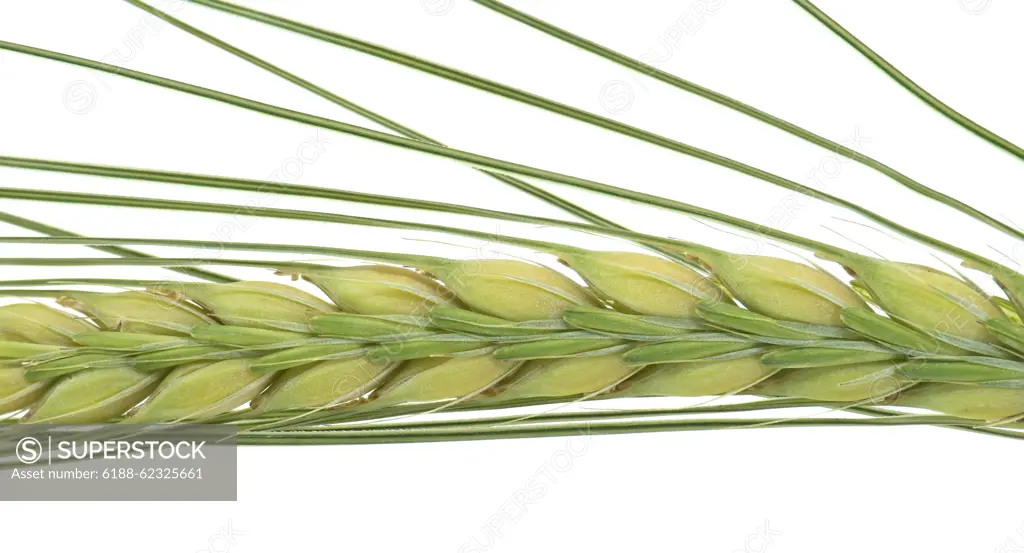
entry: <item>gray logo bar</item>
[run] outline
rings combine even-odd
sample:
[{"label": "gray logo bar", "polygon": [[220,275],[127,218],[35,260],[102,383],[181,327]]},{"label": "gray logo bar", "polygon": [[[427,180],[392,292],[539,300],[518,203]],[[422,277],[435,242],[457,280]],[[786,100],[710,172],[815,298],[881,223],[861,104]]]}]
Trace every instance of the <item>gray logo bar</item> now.
[{"label": "gray logo bar", "polygon": [[237,499],[237,455],[236,428],[225,425],[138,425],[118,424],[77,426],[13,424],[0,429],[0,501],[233,501]]}]

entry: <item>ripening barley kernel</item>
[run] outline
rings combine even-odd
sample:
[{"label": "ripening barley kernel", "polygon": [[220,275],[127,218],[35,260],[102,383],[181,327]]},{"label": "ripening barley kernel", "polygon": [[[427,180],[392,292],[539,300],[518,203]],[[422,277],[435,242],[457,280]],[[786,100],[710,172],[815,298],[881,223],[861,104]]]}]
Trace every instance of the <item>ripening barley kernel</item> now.
[{"label": "ripening barley kernel", "polygon": [[252,401],[252,408],[269,412],[302,409],[313,409],[336,405],[357,399],[376,387],[380,381],[388,375],[398,363],[374,363],[364,357],[356,357],[344,359],[323,361],[311,366],[296,367],[286,371],[259,397]]},{"label": "ripening barley kernel", "polygon": [[382,265],[370,265],[341,268],[301,274],[303,278],[317,286],[338,306],[345,311],[369,315],[380,315],[395,314],[423,316],[436,306],[449,304],[455,296],[440,283],[414,270]]},{"label": "ripening barley kernel", "polygon": [[19,303],[0,307],[0,340],[69,346],[75,345],[71,337],[77,333],[95,330],[95,327],[62,311],[34,303]]},{"label": "ripening barley kernel", "polygon": [[670,317],[696,317],[696,305],[702,302],[713,302],[721,300],[722,291],[709,279],[679,263],[651,255],[626,252],[586,252],[575,254],[562,255],[563,262],[580,274],[601,297],[607,299],[616,310],[636,314]]},{"label": "ripening barley kernel", "polygon": [[775,376],[756,386],[754,393],[775,396],[803,398],[824,401],[861,401],[871,399],[880,399],[899,390],[908,384],[908,380],[894,370],[894,363],[886,361],[835,367],[825,367],[802,369],[790,369],[782,371]]},{"label": "ripening barley kernel", "polygon": [[525,398],[537,398],[560,397],[594,393],[613,385],[635,372],[639,367],[627,365],[622,359],[621,353],[606,355],[546,359],[527,362],[520,371],[511,380],[504,384],[497,396],[498,401]]},{"label": "ripening barley kernel", "polygon": [[180,367],[172,371],[161,383],[148,400],[135,411],[129,414],[127,422],[139,424],[188,420],[200,420],[230,411],[255,399],[267,386],[276,374],[257,374],[249,369],[249,361],[245,359],[233,359],[213,363],[203,362]]},{"label": "ripening barley kernel", "polygon": [[104,330],[117,330],[126,332],[184,336],[188,335],[190,328],[197,324],[207,324],[215,322],[194,307],[171,298],[145,291],[130,291],[117,293],[78,292],[60,299],[61,304],[76,310],[90,317]]},{"label": "ripening barley kernel", "polygon": [[50,381],[37,382],[28,380],[25,376],[25,369],[16,368],[0,368],[0,414],[17,411],[29,406],[45,393],[50,384]]},{"label": "ripening barley kernel", "polygon": [[291,286],[274,282],[247,281],[227,284],[193,283],[182,284],[180,290],[184,296],[207,309],[224,324],[242,326],[302,331],[308,331],[307,321],[310,317],[338,311],[336,307],[308,293]]},{"label": "ripening barley kernel", "polygon": [[492,259],[460,262],[452,262],[444,266],[431,268],[432,272],[454,292],[459,299],[474,309],[509,320],[522,321],[560,318],[563,312],[570,307],[586,305],[594,306],[599,305],[594,297],[582,287],[564,275],[546,267],[521,261]]},{"label": "ripening barley kernel", "polygon": [[447,401],[458,399],[483,391],[506,376],[521,363],[495,360],[489,355],[444,358],[438,363],[434,364],[432,360],[417,361],[407,370],[401,370],[396,376],[396,382],[385,386],[379,393],[377,401],[382,405]]},{"label": "ripening barley kernel", "polygon": [[705,362],[672,363],[649,366],[625,383],[623,391],[615,395],[628,397],[671,396],[692,397],[721,395],[743,390],[764,378],[772,372],[762,364],[756,356],[735,359]]},{"label": "ripening barley kernel", "polygon": [[741,255],[724,252],[701,253],[697,256],[738,300],[751,310],[777,319],[841,327],[840,312],[847,307],[868,307],[863,299],[849,287],[831,275],[814,267],[783,259],[764,256]]},{"label": "ripening barley kernel", "polygon": [[419,374],[451,360],[451,358],[439,357],[426,357],[402,362],[397,369],[390,374],[386,382],[374,392],[373,396],[381,396],[388,393],[403,383]]},{"label": "ripening barley kernel", "polygon": [[901,406],[927,409],[950,415],[979,420],[993,421],[1016,417],[1024,413],[1024,389],[989,387],[972,385],[939,383],[929,383],[915,386],[900,394],[895,403]]},{"label": "ripening barley kernel", "polygon": [[81,371],[60,379],[29,412],[21,422],[29,423],[66,424],[87,424],[108,421],[123,414],[148,396],[158,386],[164,375],[160,373],[146,374],[123,368],[97,369]]},{"label": "ripening barley kernel", "polygon": [[891,315],[905,320],[927,333],[943,333],[978,341],[993,341],[983,323],[990,318],[1002,318],[1003,314],[996,305],[965,282],[949,274],[921,265],[891,262],[859,256],[846,256],[838,260],[856,277],[858,282],[869,290],[872,296],[885,311]]}]

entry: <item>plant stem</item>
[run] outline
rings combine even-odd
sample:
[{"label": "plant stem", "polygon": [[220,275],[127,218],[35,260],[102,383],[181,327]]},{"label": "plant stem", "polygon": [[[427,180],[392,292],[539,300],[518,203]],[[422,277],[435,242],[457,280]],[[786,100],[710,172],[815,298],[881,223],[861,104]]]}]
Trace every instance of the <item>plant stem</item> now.
[{"label": "plant stem", "polygon": [[[555,412],[530,415],[529,422],[535,424],[573,420],[596,420],[622,418],[639,418],[708,413],[731,413],[804,407],[842,407],[841,403],[828,403],[792,398],[759,400],[725,405],[704,405],[676,408],[644,409],[612,409],[607,411],[569,412]],[[375,416],[372,410],[361,414],[357,412],[348,418],[325,421],[318,424],[333,424],[339,426],[287,426],[288,430],[328,431],[332,429],[380,429],[464,426],[468,424],[493,425],[510,423],[522,419],[524,415],[508,415],[467,419],[458,419],[434,421],[396,422],[387,419],[392,416],[408,414],[416,411],[397,412],[391,415],[379,413]],[[446,414],[461,411],[490,410],[507,408],[500,404],[492,406],[485,403],[468,405],[460,409],[442,410]],[[533,405],[566,403],[566,398],[533,401]],[[597,395],[594,400],[610,399]],[[357,422],[358,426],[345,426]],[[381,418],[381,422],[373,421]]]},{"label": "plant stem", "polygon": [[146,280],[124,279],[89,278],[55,278],[53,279],[31,279],[9,280],[0,280],[0,290],[5,287],[20,286],[52,286],[79,285],[142,288],[166,283],[166,280]]},{"label": "plant stem", "polygon": [[[955,417],[926,415],[910,415],[903,417],[772,419],[715,419],[648,421],[577,422],[555,425],[516,424],[497,427],[481,427],[471,424],[458,427],[418,430],[359,430],[250,432],[238,436],[238,443],[248,445],[313,445],[411,443],[565,436],[577,436],[698,430],[772,428],[820,426],[908,426],[931,425],[954,426],[975,426],[977,422]],[[1024,438],[1024,433],[1012,437],[1018,439]]]},{"label": "plant stem", "polygon": [[1024,159],[1024,149],[984,127],[957,111],[928,92],[900,71],[808,0],[792,0],[799,6],[865,57],[905,89],[937,111],[960,126],[993,145],[1018,158]]}]

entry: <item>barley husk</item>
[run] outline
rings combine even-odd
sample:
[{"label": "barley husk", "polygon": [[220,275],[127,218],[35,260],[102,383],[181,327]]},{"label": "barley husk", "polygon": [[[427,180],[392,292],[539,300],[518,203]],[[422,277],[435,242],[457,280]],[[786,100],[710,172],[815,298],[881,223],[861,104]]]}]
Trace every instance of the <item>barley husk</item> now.
[{"label": "barley husk", "polygon": [[512,321],[520,321],[559,318],[566,309],[579,306],[597,306],[596,301],[588,291],[568,277],[547,267],[521,261],[492,259],[455,262],[431,270],[466,305],[481,312]]},{"label": "barley husk", "polygon": [[632,397],[667,396],[689,397],[716,396],[741,392],[768,376],[772,371],[763,365],[756,356],[718,361],[661,364],[647,367],[624,385],[620,395]]},{"label": "barley husk", "polygon": [[303,278],[318,286],[340,309],[349,312],[370,315],[386,315],[393,314],[423,316],[438,306],[450,304],[455,295],[437,281],[415,271],[403,268],[379,265],[366,265],[302,273]]}]

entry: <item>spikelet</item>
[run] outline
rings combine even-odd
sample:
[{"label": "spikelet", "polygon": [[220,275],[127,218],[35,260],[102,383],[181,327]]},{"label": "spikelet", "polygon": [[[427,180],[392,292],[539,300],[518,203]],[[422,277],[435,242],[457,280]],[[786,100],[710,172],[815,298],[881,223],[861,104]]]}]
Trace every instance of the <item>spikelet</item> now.
[{"label": "spikelet", "polygon": [[424,316],[437,306],[450,304],[455,296],[440,283],[418,272],[402,268],[379,265],[366,265],[302,273],[302,277],[317,286],[342,310],[355,313],[371,315],[403,315]]},{"label": "spikelet", "polygon": [[561,260],[578,273],[597,293],[619,311],[646,315],[693,318],[700,303],[722,301],[722,292],[711,280],[680,264],[656,256],[626,252],[580,252],[562,255]]},{"label": "spikelet", "polygon": [[185,283],[180,285],[180,293],[209,311],[223,324],[305,332],[309,331],[308,320],[314,316],[338,311],[336,307],[306,292],[284,284],[272,282],[247,281],[227,284]]},{"label": "spikelet", "polygon": [[929,383],[916,386],[902,393],[896,400],[897,405],[926,409],[955,416],[984,421],[997,421],[1017,417],[1024,413],[1024,396],[1019,388],[984,387],[972,385],[941,383]]},{"label": "spikelet", "polygon": [[620,354],[605,354],[607,355],[572,357],[530,361],[509,381],[502,385],[496,399],[500,401],[527,398],[553,398],[596,393],[618,383],[639,369],[624,362]]},{"label": "spikelet", "polygon": [[46,394],[26,415],[23,422],[55,424],[82,424],[97,423],[112,420],[140,402],[156,389],[164,375],[159,373],[146,374],[125,368],[97,369],[80,371],[60,380]]},{"label": "spikelet", "polygon": [[843,325],[840,316],[842,309],[850,307],[866,307],[865,302],[857,293],[834,277],[814,267],[791,261],[772,257],[734,254],[724,252],[703,250],[694,256],[699,262],[707,266],[719,281],[750,310],[777,319],[822,325],[837,326]]},{"label": "spikelet", "polygon": [[275,374],[262,374],[251,371],[247,359],[234,359],[211,363],[196,363],[180,367],[170,372],[148,400],[127,416],[127,422],[138,424],[200,420],[228,412],[253,400],[265,389]]},{"label": "spikelet", "polygon": [[992,301],[962,280],[951,275],[925,266],[906,263],[897,263],[860,256],[849,255],[837,259],[870,293],[872,297],[888,314],[912,325],[923,332],[949,340],[956,337],[978,342],[994,341],[984,325],[985,321],[991,318],[1003,318],[1003,314]]},{"label": "spikelet", "polygon": [[78,292],[60,299],[61,304],[87,315],[103,329],[137,333],[141,333],[186,336],[193,325],[213,323],[212,319],[193,306],[172,298],[146,291],[128,291],[116,293]]},{"label": "spikelet", "polygon": [[546,267],[521,261],[491,259],[454,262],[430,269],[460,300],[473,309],[501,318],[514,321],[523,321],[559,318],[566,309],[579,306],[596,306],[597,302],[589,292],[566,276]]},{"label": "spikelet", "polygon": [[406,363],[390,383],[381,389],[376,395],[375,403],[379,405],[392,405],[410,403],[429,403],[460,400],[481,392],[507,376],[521,364],[518,362],[497,360],[487,355],[428,359],[422,359]]},{"label": "spikelet", "polygon": [[896,364],[889,362],[877,362],[842,366],[784,370],[774,377],[758,385],[754,391],[767,395],[802,398],[824,401],[855,402],[870,400],[880,400],[906,387],[910,382],[897,369]]},{"label": "spikelet", "polygon": [[764,366],[756,356],[714,361],[660,364],[647,367],[633,378],[626,382],[618,395],[633,397],[664,396],[695,397],[724,395],[744,390],[771,374],[771,370]]},{"label": "spikelet", "polygon": [[74,345],[73,336],[78,333],[96,329],[91,325],[57,309],[34,303],[17,303],[0,307],[0,340],[68,346]]},{"label": "spikelet", "polygon": [[313,409],[337,405],[357,399],[376,387],[398,363],[376,363],[364,357],[321,361],[308,366],[295,367],[284,372],[266,392],[253,401],[252,406],[255,410],[271,412],[304,409]]}]

